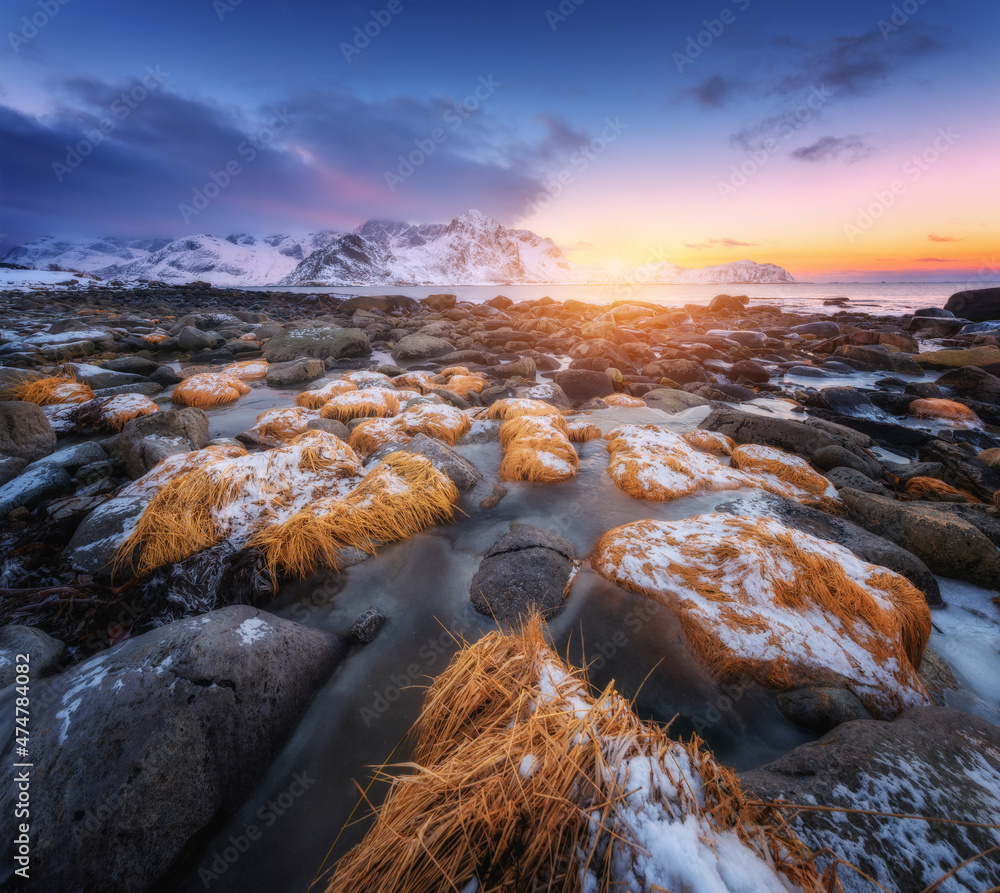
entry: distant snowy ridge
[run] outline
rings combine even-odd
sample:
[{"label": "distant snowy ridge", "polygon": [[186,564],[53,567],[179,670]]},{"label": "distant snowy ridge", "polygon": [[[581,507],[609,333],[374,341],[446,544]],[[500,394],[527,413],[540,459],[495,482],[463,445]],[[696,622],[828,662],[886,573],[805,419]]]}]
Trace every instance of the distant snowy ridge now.
[{"label": "distant snowy ridge", "polygon": [[553,241],[527,230],[508,229],[488,216],[472,209],[446,224],[413,224],[369,220],[351,233],[325,231],[298,238],[282,234],[259,238],[241,233],[222,238],[204,234],[176,240],[111,238],[74,242],[45,237],[10,250],[2,260],[45,271],[52,264],[62,269],[93,273],[105,279],[154,280],[180,284],[199,280],[223,287],[318,284],[333,286],[560,284],[613,281],[640,284],[688,284],[793,283],[793,277],[779,266],[744,261],[692,270],[666,262],[650,264],[613,277],[571,262]]}]

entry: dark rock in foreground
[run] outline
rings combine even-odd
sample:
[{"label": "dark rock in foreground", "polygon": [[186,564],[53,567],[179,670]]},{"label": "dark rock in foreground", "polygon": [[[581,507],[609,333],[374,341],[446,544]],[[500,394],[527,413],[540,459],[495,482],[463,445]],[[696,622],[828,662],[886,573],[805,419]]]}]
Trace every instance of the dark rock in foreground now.
[{"label": "dark rock in foreground", "polygon": [[958,317],[978,322],[1000,319],[1000,288],[990,288],[961,291],[952,295],[945,304],[945,310],[949,311]]},{"label": "dark rock in foreground", "polygon": [[[865,872],[885,889],[906,893],[920,893],[968,858],[971,863],[958,874],[962,889],[985,890],[996,885],[998,868],[996,852],[973,858],[1000,845],[1000,830],[838,811],[836,807],[990,824],[1000,823],[1000,729],[978,717],[955,709],[930,707],[907,711],[892,722],[866,721],[844,723],[816,742],[800,746],[782,758],[759,769],[739,775],[749,793],[765,801],[786,800],[792,803],[833,807],[834,811],[788,810],[792,827],[812,850],[827,848],[836,856]],[[838,874],[848,890],[873,890],[848,867],[841,867]],[[830,855],[819,856],[819,864],[830,863]],[[959,889],[957,883],[940,889]]]},{"label": "dark rock in foreground", "polygon": [[[117,646],[33,688],[32,881],[35,889],[145,891],[159,882],[191,841],[239,804],[262,773],[316,691],[343,658],[347,640],[245,607],[233,607],[163,627]],[[5,815],[12,815],[17,786],[12,782],[12,743],[4,750],[0,801]],[[5,840],[4,862],[11,863],[11,834]]]}]

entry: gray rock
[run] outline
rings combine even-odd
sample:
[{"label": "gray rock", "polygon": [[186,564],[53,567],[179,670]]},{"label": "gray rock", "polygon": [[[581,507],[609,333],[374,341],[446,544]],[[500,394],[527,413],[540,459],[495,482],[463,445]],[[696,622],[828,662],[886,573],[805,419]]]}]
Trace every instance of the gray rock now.
[{"label": "gray rock", "polygon": [[648,406],[672,414],[676,414],[692,407],[710,405],[711,401],[698,395],[677,389],[663,388],[658,388],[647,392],[642,397]]},{"label": "gray rock", "polygon": [[105,398],[122,394],[138,394],[151,397],[160,393],[164,390],[164,386],[156,382],[149,380],[138,383],[121,385],[95,390],[94,395],[95,399]]},{"label": "gray rock", "polygon": [[[186,849],[220,817],[235,809],[262,775],[317,690],[344,657],[348,640],[240,605],[171,624],[122,643],[33,688],[32,879],[39,889],[147,891],[160,882]],[[1,771],[3,812],[10,816],[16,795],[9,749]],[[4,842],[4,862],[11,863],[12,834]],[[308,771],[298,781],[308,786]]]},{"label": "gray rock", "polygon": [[293,360],[301,356],[318,358],[323,360],[365,356],[371,354],[371,345],[366,334],[356,329],[313,325],[296,328],[287,328],[270,338],[264,348],[264,357],[271,362],[281,362]]},{"label": "gray rock", "polygon": [[657,360],[643,367],[643,375],[655,379],[666,378],[678,384],[698,383],[711,381],[711,377],[698,362],[688,359],[673,359],[669,360]]},{"label": "gray rock", "polygon": [[736,381],[744,380],[756,384],[767,383],[770,379],[770,374],[764,366],[753,361],[747,360],[741,360],[734,363],[730,369],[728,374],[730,378]]},{"label": "gray rock", "polygon": [[[78,527],[63,553],[64,560],[76,571],[88,574],[110,575],[117,549],[130,535],[149,499],[137,497],[118,497],[105,502],[88,515]],[[128,568],[123,568],[123,576],[127,576]]]},{"label": "gray rock", "polygon": [[604,372],[581,369],[569,369],[556,373],[554,378],[555,383],[570,400],[581,402],[612,394],[615,390],[613,380]]},{"label": "gray rock", "polygon": [[300,359],[279,363],[274,363],[269,366],[266,375],[266,383],[271,387],[287,387],[313,381],[323,376],[325,372],[325,367],[323,361],[317,358],[300,358]]},{"label": "gray rock", "polygon": [[0,406],[0,454],[33,461],[52,453],[56,445],[56,435],[42,409],[35,404],[21,401],[1,401]]},{"label": "gray rock", "polygon": [[790,327],[787,331],[792,334],[805,335],[814,335],[816,338],[825,339],[837,337],[840,333],[840,327],[837,323],[830,321],[817,321]]},{"label": "gray rock", "polygon": [[430,335],[418,333],[403,337],[393,348],[391,354],[394,360],[398,361],[412,359],[421,359],[438,357],[454,352],[454,345],[446,339]]},{"label": "gray rock", "polygon": [[15,683],[18,674],[17,669],[19,655],[28,654],[28,674],[31,685],[59,669],[66,644],[33,627],[13,624],[0,628],[0,690]]},{"label": "gray rock", "polygon": [[387,616],[373,605],[360,615],[353,623],[350,630],[350,639],[365,645],[372,642],[388,620]]},{"label": "gray rock", "polygon": [[575,552],[571,543],[558,535],[529,526],[515,523],[506,534],[493,544],[481,562],[470,587],[470,597],[475,608],[481,614],[494,617],[503,626],[515,626],[535,611],[548,618],[561,610],[574,566]]},{"label": "gray rock", "polygon": [[1000,288],[992,287],[990,288],[964,290],[951,295],[945,305],[945,309],[958,317],[970,320],[974,322],[983,322],[1000,319]]},{"label": "gray rock", "polygon": [[14,510],[21,507],[31,509],[44,500],[63,495],[70,490],[72,483],[70,476],[65,470],[57,465],[44,465],[24,472],[0,488],[0,518],[4,518]]},{"label": "gray rock", "polygon": [[203,448],[209,444],[209,430],[208,417],[204,411],[195,407],[186,407],[179,410],[170,410],[141,417],[128,422],[116,441],[113,452],[123,463],[127,474],[134,479],[140,477],[167,456]]},{"label": "gray rock", "polygon": [[[835,466],[825,472],[825,476],[838,490],[847,489],[853,489],[877,495],[889,495],[885,487],[869,478],[863,472],[851,467],[843,466]],[[824,463],[816,462],[820,468],[824,468]],[[836,446],[824,449],[841,449]]]},{"label": "gray rock", "polygon": [[154,360],[144,357],[132,355],[113,358],[103,363],[103,368],[117,372],[127,373],[147,377],[161,365]]},{"label": "gray rock", "polygon": [[178,348],[186,352],[192,352],[209,349],[215,346],[220,339],[214,335],[192,326],[183,326],[176,335]]},{"label": "gray rock", "polygon": [[929,605],[941,605],[940,589],[936,579],[926,564],[909,551],[896,543],[851,521],[836,517],[785,498],[768,494],[754,499],[738,499],[719,506],[718,510],[745,517],[761,511],[789,526],[827,541],[837,543],[868,563],[888,568],[905,577],[923,592]]},{"label": "gray rock", "polygon": [[81,364],[71,364],[74,376],[77,380],[90,386],[95,392],[102,389],[118,387],[124,385],[132,385],[148,383],[148,379],[142,375],[116,371],[100,367]]},{"label": "gray rock", "polygon": [[166,365],[162,365],[149,374],[150,381],[163,387],[168,387],[177,384],[182,380],[175,370]]},{"label": "gray rock", "polygon": [[[753,771],[741,773],[740,780],[751,796],[770,802],[783,799],[788,802],[932,817],[970,823],[1000,824],[1000,729],[978,717],[955,709],[931,707],[906,711],[892,722],[867,721],[843,723],[817,741],[800,746],[778,760]],[[967,859],[971,862],[947,889],[985,890],[997,884],[996,861],[978,855],[1000,844],[1000,830],[894,818],[848,811],[789,810],[785,813],[793,829],[808,847],[821,853],[817,863],[822,870],[834,858],[840,858],[864,872],[885,889],[906,893],[920,893]],[[856,881],[844,887],[851,890],[869,890],[873,886]],[[846,882],[854,873],[842,869],[838,875]]]},{"label": "gray rock", "polygon": [[849,520],[895,543],[917,556],[936,574],[962,580],[994,590],[1000,580],[1000,554],[993,542],[970,522],[941,510],[937,504],[922,502],[899,502],[894,499],[847,489],[840,492]]},{"label": "gray rock", "polygon": [[9,456],[0,456],[0,486],[4,485],[18,476],[24,471],[28,464],[27,460],[20,458]]},{"label": "gray rock", "polygon": [[872,470],[871,463],[863,460],[857,454],[838,445],[830,445],[819,449],[814,452],[810,460],[822,471],[828,471],[835,468],[847,468],[868,479]]},{"label": "gray rock", "polygon": [[412,312],[417,310],[421,307],[418,301],[408,296],[395,294],[388,295],[365,295],[352,297],[340,304],[338,310],[345,313],[353,313],[359,310],[376,310],[383,313],[402,311]]},{"label": "gray rock", "polygon": [[98,443],[91,440],[71,446],[62,448],[51,454],[30,464],[26,470],[32,470],[46,466],[54,466],[63,468],[72,473],[84,466],[97,462],[102,462],[108,458],[107,451]]},{"label": "gray rock", "polygon": [[422,455],[431,461],[437,469],[443,473],[453,482],[460,492],[464,492],[472,488],[483,477],[476,466],[453,449],[440,441],[422,433],[415,435],[404,448],[405,451]]},{"label": "gray rock", "polygon": [[307,430],[320,430],[334,435],[341,439],[346,441],[350,433],[346,425],[338,420],[332,419],[313,419],[307,423]]},{"label": "gray rock", "polygon": [[457,299],[455,294],[435,294],[426,296],[421,302],[427,307],[432,310],[440,312],[446,311],[455,307]]},{"label": "gray rock", "polygon": [[858,697],[847,689],[828,686],[816,686],[799,688],[777,694],[776,702],[783,715],[792,722],[817,733],[823,734],[843,723],[855,720],[871,720],[872,718]]}]

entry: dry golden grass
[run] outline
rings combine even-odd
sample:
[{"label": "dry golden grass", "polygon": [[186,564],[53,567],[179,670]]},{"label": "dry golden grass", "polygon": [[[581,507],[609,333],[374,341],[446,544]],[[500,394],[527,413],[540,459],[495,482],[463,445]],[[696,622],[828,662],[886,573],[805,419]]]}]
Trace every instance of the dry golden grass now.
[{"label": "dry golden grass", "polygon": [[514,415],[500,426],[499,437],[504,453],[499,473],[503,480],[543,483],[556,483],[574,477],[579,464],[579,458],[570,441],[566,420],[550,406],[548,415]]},{"label": "dry golden grass", "polygon": [[[811,853],[777,814],[751,806],[735,774],[703,751],[697,738],[685,744],[670,739],[665,729],[641,723],[611,684],[595,698],[550,650],[536,620],[515,636],[495,632],[461,649],[430,688],[415,728],[415,750],[403,776],[379,773],[392,786],[371,831],[338,863],[326,893],[439,893],[477,890],[481,893],[577,893],[631,889],[642,848],[631,823],[636,808],[644,807],[660,817],[666,834],[673,823],[697,822],[702,834],[734,836],[747,851],[745,857],[772,867],[776,889],[785,879],[807,893],[820,893],[833,888],[820,879]],[[658,891],[657,878],[647,877],[643,889]],[[684,876],[687,866],[676,865],[675,876]],[[701,842],[711,859],[711,838]],[[662,786],[651,783],[654,770]]]},{"label": "dry golden grass", "polygon": [[439,372],[438,374],[446,378],[449,378],[453,376],[467,376],[471,374],[467,366],[457,365],[447,367]]},{"label": "dry golden grass", "polygon": [[567,432],[569,439],[573,442],[588,442],[588,441],[601,438],[603,435],[602,429],[596,425],[583,420],[567,422]]},{"label": "dry golden grass", "polygon": [[356,390],[356,385],[352,382],[341,379],[336,379],[329,382],[318,389],[303,391],[296,397],[296,405],[310,409],[319,409],[327,402],[334,397]]},{"label": "dry golden grass", "polygon": [[162,460],[151,470],[118,492],[117,496],[149,496],[153,495],[173,480],[195,469],[214,461],[241,457],[247,454],[246,449],[238,444],[219,444],[186,453],[172,455]]},{"label": "dry golden grass", "polygon": [[4,389],[4,399],[17,400],[34,403],[40,406],[64,404],[81,404],[94,399],[94,393],[90,386],[66,375],[57,375],[35,380],[23,380]]},{"label": "dry golden grass", "polygon": [[234,402],[251,391],[250,387],[239,379],[217,373],[199,373],[185,379],[174,387],[171,397],[173,403],[187,406],[208,407],[222,405]]},{"label": "dry golden grass", "polygon": [[[809,614],[816,609],[836,619],[839,633],[867,651],[887,677],[902,690],[924,693],[916,674],[931,630],[931,618],[924,594],[900,574],[862,562],[864,579],[855,579],[846,567],[823,550],[821,541],[773,522],[720,515],[669,523],[639,521],[612,530],[600,540],[590,561],[597,572],[669,607],[678,616],[690,642],[720,680],[733,681],[745,676],[782,690],[824,681],[843,686],[842,678],[808,662],[807,656],[779,649],[776,654],[742,652],[731,644],[744,630],[765,633],[772,628],[773,608],[779,608],[793,628],[813,629]],[[858,689],[857,693],[875,717],[892,718],[904,705],[895,691],[885,691],[883,700],[874,699],[870,691]],[[707,537],[693,529],[695,521],[716,519],[726,528]],[[745,578],[735,574],[733,561],[761,556]],[[638,578],[633,570],[645,555],[646,564]],[[660,589],[653,579],[669,581]],[[702,603],[690,600],[693,593]]]},{"label": "dry golden grass", "polygon": [[559,410],[549,404],[542,401],[524,398],[505,398],[492,403],[487,412],[487,418],[494,420],[508,420],[522,416],[551,416],[560,415]]},{"label": "dry golden grass", "polygon": [[322,418],[339,420],[345,423],[356,418],[375,418],[395,415],[399,410],[399,396],[392,388],[374,387],[350,392],[333,397],[323,405],[320,412]]},{"label": "dry golden grass", "polygon": [[392,386],[398,389],[408,389],[416,391],[420,394],[424,394],[433,388],[438,387],[438,383],[434,382],[428,373],[421,371],[416,371],[402,374],[391,379]]},{"label": "dry golden grass", "polygon": [[452,406],[424,403],[410,408],[390,419],[373,419],[362,422],[352,431],[348,441],[355,450],[367,456],[386,443],[405,443],[418,434],[426,434],[452,446],[471,428],[471,421],[465,413]]},{"label": "dry golden grass", "polygon": [[643,399],[622,393],[613,393],[602,398],[609,406],[624,407],[645,407],[647,404]]},{"label": "dry golden grass", "polygon": [[484,389],[487,383],[484,377],[477,375],[466,374],[468,375],[456,375],[449,377],[443,387],[457,394],[463,398],[467,398],[470,392],[481,393]]},{"label": "dry golden grass", "polygon": [[318,500],[282,523],[262,528],[249,544],[261,550],[273,573],[281,572],[294,577],[302,577],[321,567],[339,568],[338,555],[342,548],[354,547],[370,552],[376,551],[379,545],[403,539],[432,525],[451,519],[458,492],[454,484],[425,457],[407,453],[393,453],[369,472],[354,489],[343,498],[333,497]]},{"label": "dry golden grass", "polygon": [[714,432],[701,429],[694,429],[680,435],[689,445],[701,451],[723,456],[729,456],[736,445],[735,440],[720,432]]},{"label": "dry golden grass", "polygon": [[227,375],[242,381],[262,380],[266,377],[269,366],[268,361],[263,359],[252,359],[229,364],[221,369],[221,374]]},{"label": "dry golden grass", "polygon": [[909,406],[909,411],[915,418],[930,419],[936,419],[953,422],[964,423],[981,426],[982,422],[973,410],[965,405],[951,400],[936,398],[923,398],[913,401]]},{"label": "dry golden grass", "polygon": [[733,467],[749,473],[768,474],[793,485],[819,498],[823,497],[830,488],[830,482],[818,472],[811,468],[806,460],[772,447],[749,444],[735,447],[731,453]]},{"label": "dry golden grass", "polygon": [[982,501],[973,495],[952,486],[940,480],[921,476],[915,476],[907,481],[904,486],[905,493],[925,499],[933,499],[952,502],[981,503]]},{"label": "dry golden grass", "polygon": [[166,332],[153,332],[142,336],[142,339],[148,343],[156,345],[163,343],[169,336]]},{"label": "dry golden grass", "polygon": [[250,430],[263,437],[272,437],[281,440],[289,440],[306,432],[309,423],[315,416],[315,411],[300,407],[282,409],[268,410],[259,414],[254,424]]},{"label": "dry golden grass", "polygon": [[101,403],[94,420],[95,427],[104,431],[121,431],[128,422],[139,417],[155,413],[160,410],[156,403],[147,397],[139,394],[122,394],[108,398]]}]

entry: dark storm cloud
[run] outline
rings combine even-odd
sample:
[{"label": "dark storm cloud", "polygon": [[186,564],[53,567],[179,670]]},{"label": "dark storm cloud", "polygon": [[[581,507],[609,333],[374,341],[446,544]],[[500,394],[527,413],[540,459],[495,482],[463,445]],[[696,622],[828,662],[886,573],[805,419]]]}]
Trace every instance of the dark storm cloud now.
[{"label": "dark storm cloud", "polygon": [[852,163],[872,155],[878,150],[861,136],[850,135],[843,137],[824,136],[810,145],[799,147],[790,153],[791,157],[801,161],[817,163],[826,162],[842,159],[848,163]]},{"label": "dark storm cloud", "polygon": [[[54,113],[40,119],[0,104],[0,229],[13,233],[94,233],[178,235],[210,229],[241,229],[249,211],[257,210],[277,228],[345,225],[374,216],[445,221],[474,205],[496,216],[513,215],[540,187],[542,173],[589,138],[550,114],[536,118],[530,136],[515,132],[489,111],[492,90],[488,76],[469,84],[469,93],[422,101],[408,96],[369,102],[343,90],[318,91],[247,110],[191,99],[172,93],[168,74],[137,103],[127,98],[140,82],[110,84],[88,76],[62,81]],[[232,161],[242,168],[205,212],[184,225],[177,208]],[[392,191],[386,177],[422,154],[422,161]]]}]

